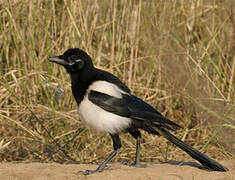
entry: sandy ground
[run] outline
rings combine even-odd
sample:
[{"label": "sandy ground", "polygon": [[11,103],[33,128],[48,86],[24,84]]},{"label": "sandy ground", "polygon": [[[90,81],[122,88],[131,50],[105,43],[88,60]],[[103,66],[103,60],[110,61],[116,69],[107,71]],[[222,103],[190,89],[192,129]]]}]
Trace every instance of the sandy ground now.
[{"label": "sandy ground", "polygon": [[229,172],[211,172],[197,168],[189,163],[183,163],[183,165],[177,165],[176,166],[177,162],[167,163],[162,163],[148,164],[148,168],[138,168],[130,167],[117,163],[111,164],[112,168],[111,170],[107,170],[103,172],[87,176],[82,175],[78,172],[88,169],[95,169],[98,165],[73,164],[63,165],[65,164],[49,163],[4,163],[0,164],[0,180],[76,180],[80,179],[91,180],[120,180],[124,179],[139,180],[177,180],[181,179],[186,180],[235,180],[235,161],[219,161],[228,168],[229,168]]}]

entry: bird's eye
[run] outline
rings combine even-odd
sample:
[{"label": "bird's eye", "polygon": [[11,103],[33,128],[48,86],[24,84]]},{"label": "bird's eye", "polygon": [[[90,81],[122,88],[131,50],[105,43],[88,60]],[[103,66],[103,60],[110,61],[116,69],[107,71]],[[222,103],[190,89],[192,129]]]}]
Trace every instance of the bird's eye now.
[{"label": "bird's eye", "polygon": [[80,70],[83,69],[83,68],[85,64],[84,60],[78,58],[78,57],[73,56],[69,58],[69,62],[70,60],[69,65],[71,70],[74,71]]},{"label": "bird's eye", "polygon": [[83,60],[82,59],[79,59],[75,60],[75,65],[76,63],[77,67],[79,70],[83,68],[85,64]]}]

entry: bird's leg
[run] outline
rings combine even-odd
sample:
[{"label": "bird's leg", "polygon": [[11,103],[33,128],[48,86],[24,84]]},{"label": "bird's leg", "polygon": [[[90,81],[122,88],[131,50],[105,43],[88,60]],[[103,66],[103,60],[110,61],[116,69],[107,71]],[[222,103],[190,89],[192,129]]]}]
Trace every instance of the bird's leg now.
[{"label": "bird's leg", "polygon": [[137,138],[136,139],[136,154],[134,163],[131,164],[131,166],[139,167],[144,168],[148,166],[145,164],[141,164],[139,159],[140,155],[140,141],[141,135],[139,131]]},{"label": "bird's leg", "polygon": [[140,155],[140,142],[141,134],[139,130],[134,130],[136,131],[129,131],[129,132],[136,140],[136,154],[135,159],[133,163],[127,162],[121,162],[121,164],[127,165],[131,166],[144,168],[148,166],[145,164],[141,164],[139,159]]},{"label": "bird's leg", "polygon": [[108,165],[106,164],[110,162],[112,158],[116,156],[116,154],[120,152],[121,144],[119,137],[117,134],[110,134],[111,137],[113,141],[113,144],[114,150],[102,164],[100,165],[99,166],[97,169],[93,170],[87,170],[82,172],[83,175],[87,175],[92,174],[98,172],[102,172],[105,168],[106,165]]},{"label": "bird's leg", "polygon": [[136,153],[135,160],[133,164],[134,165],[140,164],[139,163],[140,149],[140,136],[138,136],[136,140]]}]

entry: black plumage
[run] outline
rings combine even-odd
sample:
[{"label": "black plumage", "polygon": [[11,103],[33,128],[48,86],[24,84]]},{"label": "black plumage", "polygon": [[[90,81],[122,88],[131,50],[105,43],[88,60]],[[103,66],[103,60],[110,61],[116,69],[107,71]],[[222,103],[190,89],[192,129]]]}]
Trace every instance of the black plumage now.
[{"label": "black plumage", "polygon": [[114,150],[106,160],[95,170],[88,170],[82,173],[85,175],[103,171],[107,163],[120,151],[121,143],[118,134],[122,132],[128,132],[137,140],[136,145],[136,157],[133,166],[140,166],[139,157],[140,142],[141,134],[139,130],[143,130],[155,135],[161,135],[183,150],[193,158],[199,161],[202,165],[208,169],[218,171],[227,171],[227,169],[217,162],[188,145],[170,133],[169,130],[174,130],[181,127],[180,126],[164,117],[161,113],[154,109],[153,107],[137,97],[131,94],[131,90],[115,76],[108,72],[95,68],[89,55],[85,52],[77,48],[69,49],[62,55],[49,58],[49,60],[63,66],[70,75],[73,95],[78,105],[78,111],[81,119],[87,126],[97,130],[109,133],[113,141]]}]

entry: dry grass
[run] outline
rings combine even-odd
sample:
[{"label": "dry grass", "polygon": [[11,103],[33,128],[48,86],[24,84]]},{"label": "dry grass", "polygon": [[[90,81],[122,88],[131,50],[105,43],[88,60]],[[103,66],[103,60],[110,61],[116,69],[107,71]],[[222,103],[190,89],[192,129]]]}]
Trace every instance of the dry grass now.
[{"label": "dry grass", "polygon": [[[185,128],[180,131],[176,135],[198,149],[217,159],[224,158],[232,158],[235,147],[235,86],[235,5],[233,0],[227,1],[212,0],[204,1],[196,0],[180,1],[153,1],[141,0],[137,1],[97,0],[82,1],[68,0],[35,1],[3,0],[0,4],[0,130],[0,139],[10,143],[0,153],[0,160],[5,161],[39,161],[44,162],[51,161],[64,162],[68,161],[87,162],[100,162],[112,150],[112,145],[108,136],[104,134],[98,135],[85,128],[76,113],[76,104],[71,94],[69,77],[63,69],[47,61],[48,56],[60,54],[70,47],[78,47],[87,51],[93,58],[97,66],[112,72],[119,77],[132,89],[133,93],[147,101],[168,117]],[[170,159],[189,159],[182,151],[172,146],[163,139],[144,133],[142,141],[141,159],[145,161],[154,161]],[[117,159],[133,159],[135,152],[135,141],[127,135],[122,135],[123,148],[122,152]],[[57,102],[54,96],[55,91],[46,81],[63,90],[63,97]]]}]

